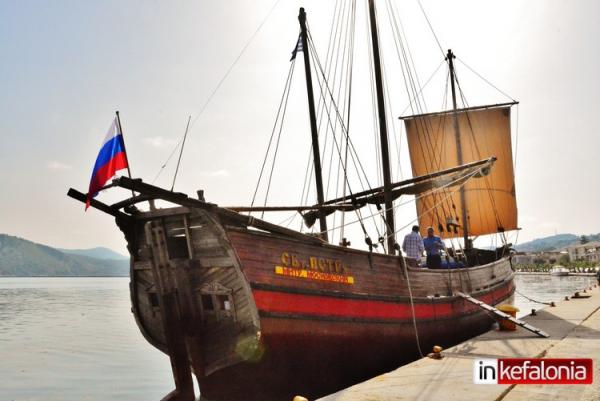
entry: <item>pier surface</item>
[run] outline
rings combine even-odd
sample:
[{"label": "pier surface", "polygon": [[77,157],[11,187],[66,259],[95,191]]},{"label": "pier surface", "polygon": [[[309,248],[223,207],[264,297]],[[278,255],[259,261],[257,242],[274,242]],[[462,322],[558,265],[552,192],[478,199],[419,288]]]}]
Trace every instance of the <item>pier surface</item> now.
[{"label": "pier surface", "polygon": [[[585,401],[600,400],[600,288],[594,288],[580,295],[589,297],[562,301],[555,307],[548,307],[538,311],[536,316],[527,316],[521,319],[550,334],[550,338],[541,338],[521,328],[513,332],[491,331],[443,351],[444,359],[436,360],[427,357],[320,399],[322,401],[390,401],[394,400],[445,401],[502,401],[580,400]],[[473,362],[479,358],[593,358],[594,383],[590,385],[485,385],[473,383]]]}]

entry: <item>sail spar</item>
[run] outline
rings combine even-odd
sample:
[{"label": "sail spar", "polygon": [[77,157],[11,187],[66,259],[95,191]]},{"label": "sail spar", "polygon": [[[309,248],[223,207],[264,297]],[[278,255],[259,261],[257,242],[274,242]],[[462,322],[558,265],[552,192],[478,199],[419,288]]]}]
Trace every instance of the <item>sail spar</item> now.
[{"label": "sail spar", "polygon": [[[404,117],[413,176],[420,176],[459,165],[457,143],[459,143],[463,163],[494,157],[498,158],[491,172],[480,179],[467,181],[464,185],[464,192],[469,236],[476,236],[512,230],[518,228],[510,126],[510,104],[459,109],[455,113],[458,122],[460,141],[455,139],[454,116],[453,111]],[[425,236],[427,227],[432,226],[445,238],[462,237],[465,218],[462,216],[460,194],[456,190],[426,194],[416,200],[417,213],[422,233]]]}]

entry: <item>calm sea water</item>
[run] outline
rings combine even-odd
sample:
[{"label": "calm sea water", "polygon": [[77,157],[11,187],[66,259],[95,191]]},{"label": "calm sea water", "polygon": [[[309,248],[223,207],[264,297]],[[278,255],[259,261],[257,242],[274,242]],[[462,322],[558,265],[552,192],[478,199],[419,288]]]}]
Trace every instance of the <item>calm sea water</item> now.
[{"label": "calm sea water", "polygon": [[0,400],[54,401],[63,400],[83,401],[88,400],[159,400],[173,388],[168,358],[145,341],[138,330],[131,312],[128,287],[129,278],[0,278]]},{"label": "calm sea water", "polygon": [[[44,401],[159,400],[174,387],[168,358],[147,343],[138,330],[130,310],[128,278],[0,278],[0,401]],[[591,277],[557,277],[538,275],[516,277],[518,291],[538,301],[556,301],[595,282]],[[517,294],[515,302],[521,309],[521,315],[529,313],[532,308],[538,309],[544,306],[529,301]]]}]

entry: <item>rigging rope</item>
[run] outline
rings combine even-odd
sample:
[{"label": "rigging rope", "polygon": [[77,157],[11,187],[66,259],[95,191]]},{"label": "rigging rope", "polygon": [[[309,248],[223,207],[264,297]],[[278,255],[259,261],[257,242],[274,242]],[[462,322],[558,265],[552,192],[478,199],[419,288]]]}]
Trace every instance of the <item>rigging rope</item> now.
[{"label": "rigging rope", "polygon": [[408,289],[412,315],[412,320],[415,336],[416,341],[417,349],[421,358],[425,357],[424,356],[420,344],[418,333],[414,303],[412,292],[412,289],[410,283],[408,268],[405,269],[407,285]]},{"label": "rigging rope", "polygon": [[421,95],[423,91],[428,85],[437,72],[438,72],[442,65],[444,65],[445,60],[443,59],[442,59],[436,68],[430,75],[423,86],[424,87],[421,87],[418,93],[412,98],[411,99],[409,103],[403,110],[399,115],[403,116],[405,112],[409,109],[417,98]]},{"label": "rigging rope", "polygon": [[[272,143],[279,119],[279,116],[283,107],[287,104],[287,97],[290,88],[295,64],[295,60],[292,60],[289,67],[288,74],[278,109],[266,152],[263,161],[260,171],[259,176],[253,196],[251,203],[251,206],[255,206],[254,205],[264,170]],[[249,215],[252,213],[250,211]]]},{"label": "rigging rope", "polygon": [[[362,172],[365,178],[368,188],[372,189],[365,171],[360,159],[351,139],[349,138],[347,127],[345,126],[343,118],[340,114],[339,109],[334,101],[330,102],[333,105],[336,116],[351,148],[353,152],[350,155],[355,168],[358,173],[359,182],[363,189],[365,188],[359,173]],[[333,99],[333,95],[326,80],[321,81],[319,75],[317,74],[318,79],[317,80],[320,86],[322,97],[323,95],[323,82],[328,95]],[[316,60],[315,64],[319,67],[321,75],[324,79],[323,69],[317,54],[312,43],[312,36],[309,44],[313,46],[312,57]],[[352,191],[350,187],[350,183],[347,179],[347,169],[344,165],[344,173],[350,194],[350,198],[352,198]],[[341,152],[338,143],[333,136],[334,143],[341,159]],[[329,119],[329,123],[331,124],[330,110],[326,108]],[[370,239],[367,235],[367,242],[371,247]],[[375,226],[379,237],[380,237],[379,228]],[[376,248],[378,246],[372,245]],[[308,31],[308,32],[310,36],[310,31]]]},{"label": "rigging rope", "polygon": [[445,55],[444,51],[430,21],[422,5],[420,0],[417,0],[419,6],[425,18],[432,33],[441,52],[444,57]]},{"label": "rigging rope", "polygon": [[459,61],[473,73],[493,88],[495,89],[500,93],[510,99],[511,101],[515,102],[517,101],[505,92],[501,90],[489,81],[468,65],[461,59],[457,57],[456,57],[458,61]]},{"label": "rigging rope", "polygon": [[[287,108],[288,101],[290,92],[291,82],[291,76],[293,76],[293,66],[292,67],[287,93],[285,97],[285,101],[283,107],[283,111],[280,124],[275,148],[270,172],[266,191],[263,206],[266,206],[271,185],[274,170],[278,152],[280,142],[281,134],[283,130],[283,125]],[[264,210],[261,214],[261,219],[264,218]],[[291,64],[295,66],[295,59]]]},{"label": "rigging rope", "polygon": [[171,190],[171,192],[173,192],[180,164],[185,144],[186,139],[188,132],[190,124],[191,116],[188,116],[188,119],[184,135],[180,153],[179,156],[175,172],[173,179]]},{"label": "rigging rope", "polygon": [[529,297],[520,292],[515,288],[515,292],[521,296],[532,302],[546,305],[550,305],[553,303],[549,302],[545,302],[536,300]]},{"label": "rigging rope", "polygon": [[[336,113],[337,118],[341,121],[341,128],[351,146],[353,145],[348,133],[347,129],[344,124],[344,121],[334,100],[333,99],[333,95],[325,78],[322,66],[319,60],[315,50],[312,38],[310,35],[310,30],[308,30],[309,44],[311,48],[310,56],[312,56],[316,70],[317,65],[321,74],[317,74],[317,81],[319,85],[321,97],[324,96],[323,84],[324,85],[331,99],[331,105],[333,105]],[[363,223],[362,214],[359,209],[354,209],[357,215],[362,229],[365,236],[365,240],[371,249],[373,248],[377,249],[377,246],[372,244],[371,240],[367,233],[366,229]],[[346,165],[343,165],[344,173],[350,194],[351,200],[353,196],[350,184],[347,178],[347,169]],[[342,157],[340,148],[334,134],[332,138],[341,161]],[[324,105],[328,117],[327,121],[331,126],[331,114],[329,109]],[[370,190],[371,188],[361,163],[358,158],[358,163],[365,175],[365,179]],[[359,171],[354,156],[351,153],[351,158],[358,173]],[[359,180],[362,186],[362,181],[359,174]],[[327,230],[328,232],[333,230]]]}]

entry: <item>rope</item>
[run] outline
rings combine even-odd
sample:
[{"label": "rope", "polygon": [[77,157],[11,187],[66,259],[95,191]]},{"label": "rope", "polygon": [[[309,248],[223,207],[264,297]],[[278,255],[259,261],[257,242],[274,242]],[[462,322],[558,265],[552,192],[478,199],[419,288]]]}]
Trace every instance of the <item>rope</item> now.
[{"label": "rope", "polygon": [[477,76],[489,85],[508,98],[512,101],[516,102],[517,101],[505,92],[501,90],[481,75],[468,65],[461,59],[457,57],[456,57],[461,63]]},{"label": "rope", "polygon": [[550,302],[546,302],[535,300],[527,296],[515,289],[515,292],[521,296],[532,302],[533,302],[546,305],[551,305],[551,303]]},{"label": "rope", "polygon": [[406,275],[407,287],[409,292],[409,296],[411,308],[413,326],[414,330],[417,348],[420,356],[422,359],[424,356],[420,344],[420,342],[418,334],[418,330],[416,320],[416,316],[412,292],[409,276],[408,269],[406,269]]},{"label": "rope", "polygon": [[173,179],[171,190],[171,192],[173,192],[180,164],[185,144],[186,139],[190,124],[191,116],[189,116],[188,119],[184,135],[180,153],[179,156],[175,172]]},{"label": "rope", "polygon": [[445,55],[444,51],[436,34],[422,5],[420,0],[417,0],[419,6],[424,16],[433,35],[440,50],[443,56],[444,55]]},{"label": "rope", "polygon": [[254,206],[255,201],[258,191],[264,170],[268,157],[272,143],[279,119],[279,116],[286,100],[287,99],[286,94],[289,94],[289,89],[291,85],[292,78],[295,64],[295,60],[293,60],[290,65],[286,81],[274,123],[268,145],[262,165],[260,171],[259,176],[253,196],[251,203],[251,207]]},{"label": "rope", "polygon": [[[263,206],[266,206],[270,189],[271,184],[276,161],[280,142],[281,134],[283,130],[283,125],[287,108],[288,101],[291,90],[291,77],[293,74],[293,66],[291,71],[288,89],[285,97],[285,101],[283,105],[283,111],[279,128],[272,164],[268,182]],[[264,210],[261,214],[261,218],[264,218]],[[295,61],[294,59],[293,65],[295,65]]]},{"label": "rope", "polygon": [[[318,58],[311,35],[308,29],[309,39],[308,43],[311,48],[310,56],[311,55],[316,69],[317,65],[321,74],[317,74],[317,81],[320,88],[319,92],[321,96],[325,97],[323,86],[324,85],[331,100],[330,104],[334,106],[337,118],[341,121],[341,127],[346,136],[347,141],[349,142],[355,152],[342,117],[340,113],[331,91],[326,80],[322,66]],[[372,245],[363,222],[362,214],[359,209],[354,209],[357,215],[367,243],[371,249]],[[344,174],[350,194],[350,198],[352,198],[353,194],[350,183],[347,179],[347,166],[343,164]],[[339,144],[338,144],[334,134],[332,138],[341,161],[342,155]],[[331,126],[331,114],[329,109],[325,104],[324,107],[328,117],[327,121]],[[371,188],[361,163],[359,159],[358,162],[362,170],[370,190]],[[360,172],[356,164],[356,160],[352,154],[351,155],[352,159],[357,172]],[[332,229],[328,229],[327,232],[329,232],[341,227],[337,227]],[[359,180],[362,186],[362,181],[359,174]],[[356,153],[357,159],[359,155]]]},{"label": "rope", "polygon": [[420,88],[419,92],[411,99],[409,103],[403,110],[400,114],[402,117],[406,111],[410,108],[415,101],[421,94],[439,70],[440,69],[442,65],[444,65],[445,60],[442,59],[435,70],[434,70],[426,81],[424,85]]},{"label": "rope", "polygon": [[[417,88],[421,87],[416,70],[413,58],[407,43],[405,46],[402,39],[406,37],[402,23],[394,9],[393,5],[388,0],[388,14],[394,34],[393,36],[397,54],[401,62],[400,64],[405,84],[405,88],[408,94],[413,100],[409,105],[414,114],[422,114],[427,108],[425,100],[419,97],[421,92],[417,93]],[[436,171],[441,169],[441,164],[442,152],[435,149],[433,145],[431,121],[421,118],[417,118],[416,121],[420,131],[424,133],[424,141],[428,143],[424,146],[421,136],[417,137],[419,147],[423,156],[427,155],[426,159],[431,162],[426,171]],[[434,213],[438,221],[441,221],[437,208]],[[434,192],[432,201],[436,202],[438,194]],[[449,211],[451,210],[449,203],[447,206]],[[441,127],[445,116],[440,123]],[[443,142],[438,145],[443,147]],[[415,107],[412,106],[415,100]],[[415,70],[414,77],[412,71]],[[444,209],[444,214],[448,214]],[[439,132],[439,128],[435,132]],[[441,139],[445,139],[444,135]],[[433,219],[431,223],[433,226]]]}]

